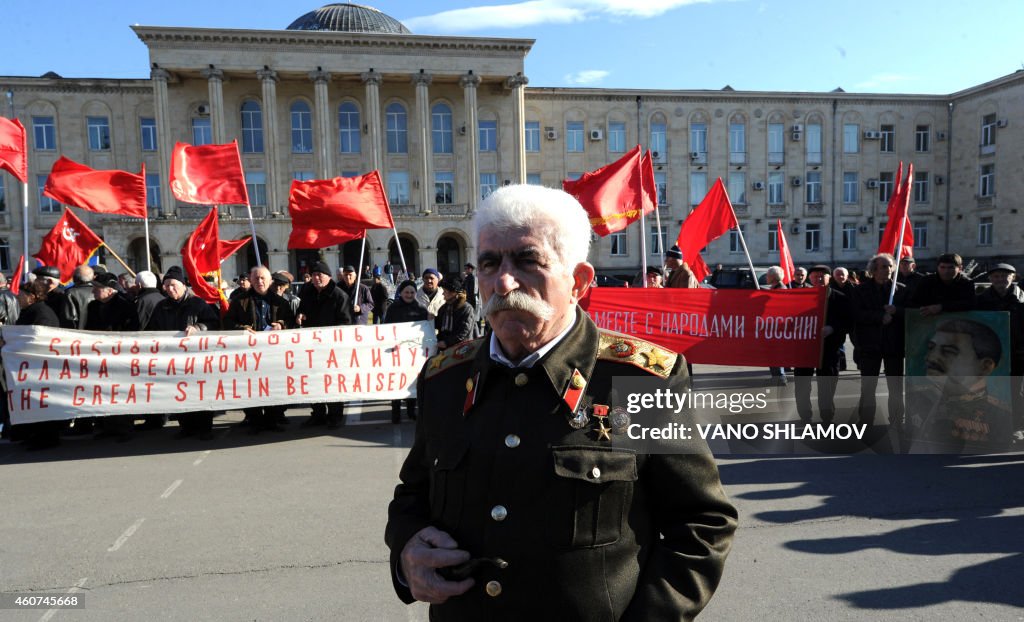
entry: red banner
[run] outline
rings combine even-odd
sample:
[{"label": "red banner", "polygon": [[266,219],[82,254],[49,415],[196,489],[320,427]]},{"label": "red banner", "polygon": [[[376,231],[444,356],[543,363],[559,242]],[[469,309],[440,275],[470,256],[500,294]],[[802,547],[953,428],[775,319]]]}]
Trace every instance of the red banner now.
[{"label": "red banner", "polygon": [[592,288],[580,304],[598,326],[647,340],[684,355],[690,363],[766,367],[781,366],[817,367],[820,357],[826,292],[824,288],[803,288],[790,290],[692,289]]}]

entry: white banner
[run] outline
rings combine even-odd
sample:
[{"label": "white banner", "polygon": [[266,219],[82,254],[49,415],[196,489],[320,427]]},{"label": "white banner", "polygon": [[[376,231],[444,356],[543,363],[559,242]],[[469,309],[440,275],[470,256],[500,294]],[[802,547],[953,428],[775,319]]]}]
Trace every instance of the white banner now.
[{"label": "white banner", "polygon": [[30,326],[2,326],[2,358],[7,388],[7,398],[13,424],[66,419],[85,416],[166,414],[206,410],[229,410],[258,406],[365,400],[385,400],[415,397],[415,380],[426,359],[436,352],[436,336],[428,321],[412,323],[333,327],[257,332],[200,332],[189,337],[169,332],[103,333]]}]

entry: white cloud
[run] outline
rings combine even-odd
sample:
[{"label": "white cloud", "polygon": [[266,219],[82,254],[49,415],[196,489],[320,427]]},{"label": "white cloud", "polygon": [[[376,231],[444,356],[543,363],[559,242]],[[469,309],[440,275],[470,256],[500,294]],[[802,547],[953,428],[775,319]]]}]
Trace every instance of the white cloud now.
[{"label": "white cloud", "polygon": [[715,2],[720,0],[613,0],[530,0],[511,4],[471,7],[404,19],[403,23],[414,32],[469,32],[495,28],[518,28],[543,24],[564,24],[603,17],[622,18],[648,18],[655,17],[682,6]]},{"label": "white cloud", "polygon": [[571,85],[585,85],[598,83],[608,76],[610,72],[605,70],[585,70],[572,74],[568,74],[564,76],[565,82]]},{"label": "white cloud", "polygon": [[918,78],[899,74],[884,73],[880,74],[876,74],[854,86],[858,89],[888,89],[900,84],[914,82]]}]

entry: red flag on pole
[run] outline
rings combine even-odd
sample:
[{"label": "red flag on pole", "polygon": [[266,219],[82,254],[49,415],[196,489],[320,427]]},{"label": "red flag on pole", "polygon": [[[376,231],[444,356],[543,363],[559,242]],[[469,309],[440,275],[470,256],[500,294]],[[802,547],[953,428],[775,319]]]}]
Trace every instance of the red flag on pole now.
[{"label": "red flag on pole", "polygon": [[176,143],[172,155],[169,183],[174,196],[181,201],[199,204],[249,204],[244,175],[238,150],[237,141],[231,143],[215,145],[192,146],[185,143]]},{"label": "red flag on pole", "polygon": [[[909,219],[909,208],[911,189],[913,181],[913,163],[908,165],[906,178],[901,180],[903,165],[902,161],[897,171],[894,190],[890,198],[887,209],[887,223],[877,253],[891,253],[896,258],[897,262],[903,257],[911,256],[914,242],[912,225]],[[901,230],[902,228],[902,246],[900,240]],[[901,248],[897,249],[900,244]]]},{"label": "red flag on pole", "polygon": [[792,281],[795,273],[795,265],[792,258],[782,225],[780,218],[777,222],[777,244],[779,251],[779,264],[783,271],[783,277],[782,282],[787,285]]},{"label": "red flag on pole", "polygon": [[289,211],[291,215],[293,229],[289,238],[288,248],[321,248],[364,237],[365,229],[394,228],[394,223],[379,172],[375,170],[363,176],[325,180],[293,181],[289,197]]},{"label": "red flag on pole", "polygon": [[620,159],[594,171],[586,172],[578,180],[566,180],[562,182],[563,190],[576,198],[588,213],[592,228],[596,234],[602,237],[621,230],[640,218],[642,209],[644,214],[652,212],[656,205],[656,190],[654,180],[652,160],[650,154],[642,155],[639,145]]},{"label": "red flag on pole", "polygon": [[25,129],[19,120],[0,117],[0,169],[8,171],[23,183],[27,183],[28,178],[27,157],[27,141]]},{"label": "red flag on pole", "polygon": [[144,169],[138,174],[117,170],[95,170],[61,156],[53,166],[47,180],[43,194],[61,203],[76,206],[89,211],[143,218],[147,217],[145,176]]},{"label": "red flag on pole", "polygon": [[66,209],[51,231],[43,238],[40,250],[32,255],[45,265],[56,267],[60,270],[60,282],[65,283],[70,282],[75,268],[86,263],[99,247],[103,245],[103,240],[74,215],[70,209]]},{"label": "red flag on pole", "polygon": [[216,208],[211,208],[209,213],[190,235],[182,249],[183,267],[189,279],[192,290],[201,299],[211,304],[218,304],[223,312],[228,309],[228,302],[219,286],[208,284],[203,277],[212,275],[217,277],[218,285],[221,278],[221,262],[244,244],[249,239],[224,243],[230,251],[226,253],[219,236],[219,226]]},{"label": "red flag on pole", "polygon": [[252,238],[251,237],[248,237],[237,240],[232,240],[228,241],[224,240],[219,240],[220,254],[220,262],[223,262],[241,248],[250,242]]},{"label": "red flag on pole", "polygon": [[21,255],[19,259],[18,265],[14,273],[10,282],[9,289],[14,295],[18,295],[20,291],[21,282],[24,269],[25,261],[24,255]]},{"label": "red flag on pole", "polygon": [[690,267],[698,281],[703,280],[709,272],[699,253],[706,245],[731,229],[738,227],[737,219],[722,180],[718,178],[703,200],[689,215],[683,223],[676,242],[683,254],[683,259]]}]

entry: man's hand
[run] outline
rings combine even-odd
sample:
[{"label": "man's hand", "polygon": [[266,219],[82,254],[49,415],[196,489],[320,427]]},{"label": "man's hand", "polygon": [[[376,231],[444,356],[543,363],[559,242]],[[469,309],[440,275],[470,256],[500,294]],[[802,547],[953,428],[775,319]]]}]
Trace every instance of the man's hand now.
[{"label": "man's hand", "polygon": [[188,325],[184,331],[186,336],[191,336],[200,331],[198,327],[194,325]]},{"label": "man's hand", "polygon": [[940,304],[931,305],[923,306],[919,309],[921,316],[931,316],[940,314],[942,311],[942,305]]},{"label": "man's hand", "polygon": [[306,319],[306,315],[301,313],[296,316],[296,319],[297,325],[302,326],[304,323]]},{"label": "man's hand", "polygon": [[471,559],[467,551],[457,549],[457,544],[450,535],[433,527],[426,527],[415,534],[404,547],[400,557],[401,572],[413,596],[417,600],[433,604],[441,604],[451,597],[463,594],[476,582],[471,578],[456,582],[446,581],[436,573],[436,569],[459,564]]},{"label": "man's hand", "polygon": [[360,305],[356,304],[354,305],[353,306],[353,311],[355,314],[359,314],[361,310],[361,309]]}]

